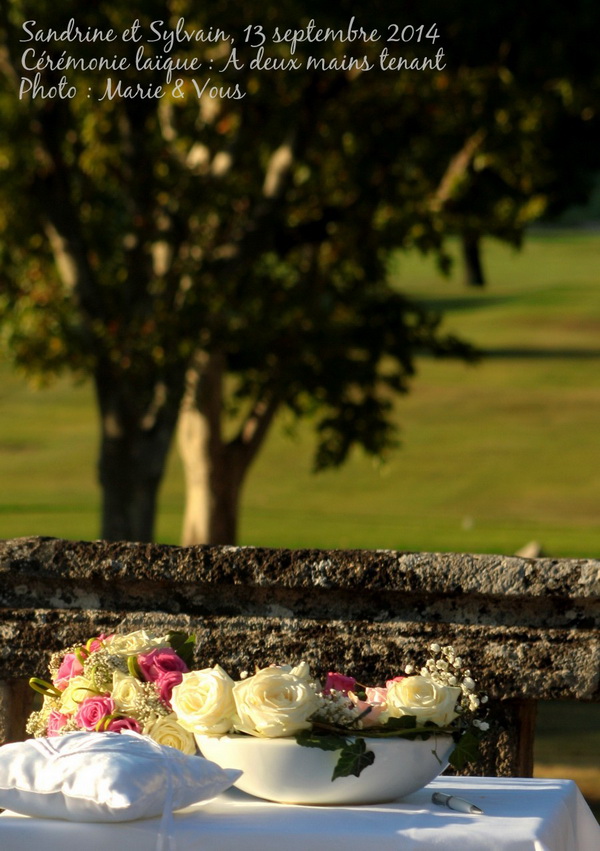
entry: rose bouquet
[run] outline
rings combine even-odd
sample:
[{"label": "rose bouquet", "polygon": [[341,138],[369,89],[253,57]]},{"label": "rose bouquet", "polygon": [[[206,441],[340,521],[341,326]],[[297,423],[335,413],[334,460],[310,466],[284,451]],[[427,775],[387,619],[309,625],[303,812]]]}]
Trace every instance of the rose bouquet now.
[{"label": "rose bouquet", "polygon": [[458,768],[477,756],[478,739],[488,726],[477,714],[488,698],[478,694],[470,672],[451,646],[431,644],[429,657],[420,669],[408,664],[402,674],[388,679],[384,686],[369,687],[359,684],[353,676],[330,672],[322,685],[313,677],[307,664],[275,666],[259,669],[252,676],[244,675],[236,682],[219,666],[184,673],[172,693],[171,704],[180,725],[197,736],[220,736],[233,732],[263,738],[294,737],[299,745],[340,752],[333,778],[358,774],[376,758],[367,747],[366,738],[422,738],[451,736],[456,744],[449,761]]},{"label": "rose bouquet", "polygon": [[477,740],[489,725],[477,715],[488,698],[478,694],[469,670],[451,646],[430,645],[430,656],[420,668],[411,664],[379,686],[363,686],[354,677],[330,671],[322,684],[313,676],[307,663],[268,666],[234,681],[220,665],[190,671],[194,638],[178,632],[159,637],[142,630],[127,634],[101,635],[50,657],[50,681],[32,677],[29,685],[43,695],[42,708],[31,713],[26,731],[33,736],[62,735],[73,731],[116,732],[129,729],[189,754],[196,753],[196,737],[219,737],[230,733],[267,739],[292,738],[301,746],[340,752],[332,778],[358,774],[376,759],[364,740],[374,738],[423,739],[452,736],[455,746],[449,761],[458,768],[477,756]]},{"label": "rose bouquet", "polygon": [[51,681],[32,678],[29,685],[43,695],[42,707],[29,716],[26,732],[35,736],[52,736],[74,731],[115,732],[130,730],[147,735],[160,744],[171,746],[191,755],[197,751],[193,735],[179,724],[171,704],[172,691],[189,669],[194,639],[178,632],[156,637],[140,630],[126,635],[102,635],[52,656],[49,665]]}]

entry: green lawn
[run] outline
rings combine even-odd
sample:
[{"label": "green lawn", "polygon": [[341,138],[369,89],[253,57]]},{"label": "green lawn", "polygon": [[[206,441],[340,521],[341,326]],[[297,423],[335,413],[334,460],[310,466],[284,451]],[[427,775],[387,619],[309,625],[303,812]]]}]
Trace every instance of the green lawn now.
[{"label": "green lawn", "polygon": [[[313,444],[309,422],[298,425],[292,438],[286,434],[294,424],[283,415],[251,473],[243,498],[240,543],[267,546],[355,547],[429,551],[514,552],[530,540],[538,540],[550,555],[600,558],[600,232],[563,232],[532,234],[520,254],[493,241],[484,246],[489,285],[482,291],[462,286],[460,267],[449,280],[440,279],[431,262],[412,255],[399,257],[392,272],[400,288],[433,307],[444,310],[447,330],[464,336],[489,353],[477,367],[422,358],[411,393],[397,403],[402,448],[382,467],[357,452],[341,470],[313,476],[310,471]],[[92,389],[62,381],[43,391],[33,391],[5,365],[0,365],[0,538],[34,534],[87,539],[97,538],[99,497],[94,468],[98,435]],[[592,802],[600,802],[600,707],[552,705],[541,708],[536,772],[575,777]],[[173,451],[162,491],[157,539],[164,542],[178,543],[183,497],[180,465]],[[578,713],[574,727],[586,736],[565,736],[551,724],[566,713]]]},{"label": "green lawn", "polygon": [[597,279],[600,256],[600,234],[532,237],[521,254],[492,242],[485,253],[490,282],[483,292],[463,287],[459,273],[449,281],[438,278],[430,262],[412,256],[399,262],[396,274],[400,286],[422,301],[446,309],[446,329],[466,337],[491,354],[475,367],[423,358],[411,393],[397,405],[403,446],[382,469],[358,453],[342,470],[315,476],[310,475],[311,437],[308,427],[300,428],[294,444],[275,434],[256,466],[247,489],[242,522],[242,540],[253,544],[386,547],[402,549],[513,552],[532,538],[541,541],[548,552],[559,555],[600,555],[600,526],[597,521],[600,502],[600,290]]}]

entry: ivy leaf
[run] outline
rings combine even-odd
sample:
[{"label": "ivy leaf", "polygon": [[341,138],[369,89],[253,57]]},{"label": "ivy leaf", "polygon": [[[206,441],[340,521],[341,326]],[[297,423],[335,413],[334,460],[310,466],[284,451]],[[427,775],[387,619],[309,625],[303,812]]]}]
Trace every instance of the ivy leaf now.
[{"label": "ivy leaf", "polygon": [[478,737],[468,730],[461,736],[449,758],[449,762],[456,770],[462,770],[468,763],[476,761],[479,755],[479,742]]},{"label": "ivy leaf", "polygon": [[415,728],[417,721],[416,716],[408,715],[401,715],[403,716],[389,718],[387,722],[382,726],[386,731],[399,730],[405,730]]},{"label": "ivy leaf", "polygon": [[347,739],[343,736],[333,734],[323,735],[318,735],[309,730],[299,733],[295,736],[297,743],[302,746],[307,747],[318,748],[322,750],[329,751],[341,750],[347,745]]},{"label": "ivy leaf", "polygon": [[[438,726],[428,721],[425,725],[417,726],[417,717],[409,715],[402,715],[404,716],[390,718],[380,729],[383,736],[397,735],[409,740],[413,740],[418,739],[425,740],[438,730]],[[372,735],[377,735],[377,732],[373,732]]]},{"label": "ivy leaf", "polygon": [[341,751],[340,755],[332,776],[332,782],[339,777],[354,776],[358,777],[363,770],[374,762],[375,758],[375,754],[371,751],[367,750],[365,742],[363,738],[357,738],[354,742],[345,745]]}]

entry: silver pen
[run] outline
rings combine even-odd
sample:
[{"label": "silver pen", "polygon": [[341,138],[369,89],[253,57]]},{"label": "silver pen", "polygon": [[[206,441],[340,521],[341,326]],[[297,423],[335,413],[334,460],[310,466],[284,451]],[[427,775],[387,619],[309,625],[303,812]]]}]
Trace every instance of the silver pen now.
[{"label": "silver pen", "polygon": [[483,814],[483,810],[474,804],[465,799],[460,797],[439,792],[435,792],[432,796],[432,802],[439,805],[445,806],[452,810],[469,814]]}]

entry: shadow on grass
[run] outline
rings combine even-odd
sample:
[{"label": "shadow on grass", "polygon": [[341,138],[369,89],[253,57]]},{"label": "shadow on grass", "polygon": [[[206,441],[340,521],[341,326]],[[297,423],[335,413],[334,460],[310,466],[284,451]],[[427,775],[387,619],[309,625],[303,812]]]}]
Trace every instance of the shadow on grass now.
[{"label": "shadow on grass", "polygon": [[466,312],[512,303],[517,300],[520,296],[496,296],[478,295],[480,296],[418,298],[412,297],[413,301],[423,308],[435,312],[445,313],[458,312]]},{"label": "shadow on grass", "polygon": [[551,349],[541,348],[513,347],[502,347],[504,348],[484,349],[479,349],[480,353],[483,358],[509,359],[513,358],[518,359],[593,359],[600,358],[600,349],[578,348],[555,348]]}]

